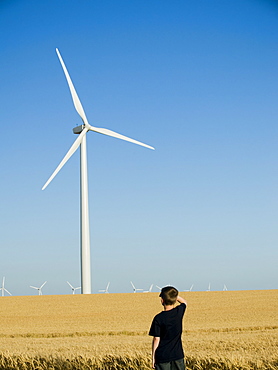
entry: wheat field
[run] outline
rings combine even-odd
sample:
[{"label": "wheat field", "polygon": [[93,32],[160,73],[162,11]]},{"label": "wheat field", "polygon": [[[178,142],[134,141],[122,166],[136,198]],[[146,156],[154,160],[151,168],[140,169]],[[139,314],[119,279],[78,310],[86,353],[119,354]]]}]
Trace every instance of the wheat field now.
[{"label": "wheat field", "polygon": [[[151,349],[151,339],[148,332],[153,316],[163,309],[157,293],[130,293],[126,294],[108,294],[41,296],[1,297],[0,304],[1,325],[0,336],[0,369],[135,369],[150,369]],[[183,342],[187,369],[197,370],[206,369],[251,370],[273,370],[278,368],[278,290],[260,291],[188,292],[180,294],[188,301],[184,322]]]}]

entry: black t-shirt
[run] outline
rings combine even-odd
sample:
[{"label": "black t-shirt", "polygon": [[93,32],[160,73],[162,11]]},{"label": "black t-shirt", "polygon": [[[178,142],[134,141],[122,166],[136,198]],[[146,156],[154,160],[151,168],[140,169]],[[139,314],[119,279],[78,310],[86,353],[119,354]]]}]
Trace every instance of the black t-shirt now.
[{"label": "black t-shirt", "polygon": [[158,346],[155,352],[155,359],[156,363],[168,362],[184,358],[184,356],[181,339],[182,329],[182,321],[186,306],[184,302],[176,307],[168,311],[163,311],[155,316],[151,325],[149,336],[160,337],[160,341]]}]

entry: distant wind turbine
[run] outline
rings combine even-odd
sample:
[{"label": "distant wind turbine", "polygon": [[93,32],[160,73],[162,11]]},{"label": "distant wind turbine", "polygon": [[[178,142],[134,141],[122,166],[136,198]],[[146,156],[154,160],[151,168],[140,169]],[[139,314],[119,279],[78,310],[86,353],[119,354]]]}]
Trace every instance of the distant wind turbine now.
[{"label": "distant wind turbine", "polygon": [[[159,290],[163,290],[161,289],[163,288],[157,285],[156,286]],[[170,284],[166,284],[168,285],[164,285],[164,287],[173,286]]]},{"label": "distant wind turbine", "polygon": [[67,280],[68,285],[70,286],[72,290],[72,294],[75,294],[75,290],[81,289],[81,287],[78,287],[74,288]]},{"label": "distant wind turbine", "polygon": [[211,290],[211,284],[209,283],[208,289],[205,291],[210,292]]},{"label": "distant wind turbine", "polygon": [[45,281],[40,287],[30,286],[32,288],[38,290],[38,294],[41,295],[42,295],[42,289],[44,285],[45,285],[47,281]]},{"label": "distant wind turbine", "polygon": [[224,283],[223,291],[227,291],[228,290],[225,284]]},{"label": "distant wind turbine", "polygon": [[132,282],[131,280],[130,282],[132,286],[134,294],[135,293],[139,291],[143,291],[143,289],[136,288]]},{"label": "distant wind turbine", "polygon": [[109,289],[110,282],[109,281],[106,287],[106,289],[100,290],[98,291],[104,293],[109,293],[108,289]]},{"label": "distant wind turbine", "polygon": [[183,291],[187,292],[192,291],[194,285],[192,284],[190,288],[191,289],[185,290]]},{"label": "distant wind turbine", "polygon": [[61,162],[42,188],[44,190],[78,148],[80,146],[80,180],[81,224],[81,294],[91,294],[91,276],[90,253],[90,243],[89,220],[88,188],[87,160],[86,135],[88,131],[92,131],[127,141],[152,149],[154,148],[141,142],[122,135],[113,131],[103,128],[94,127],[89,124],[80,101],[65,65],[58,49],[56,49],[57,54],[61,64],[68,83],[75,109],[83,121],[83,124],[73,129],[74,133],[79,135]]},{"label": "distant wind turbine", "polygon": [[6,292],[10,295],[12,295],[5,287],[5,277],[3,277],[2,284],[1,288],[0,289],[2,292],[2,297],[5,296],[5,292]]},{"label": "distant wind turbine", "polygon": [[150,290],[143,291],[143,293],[147,293],[152,291],[153,285],[152,283],[149,289]]}]

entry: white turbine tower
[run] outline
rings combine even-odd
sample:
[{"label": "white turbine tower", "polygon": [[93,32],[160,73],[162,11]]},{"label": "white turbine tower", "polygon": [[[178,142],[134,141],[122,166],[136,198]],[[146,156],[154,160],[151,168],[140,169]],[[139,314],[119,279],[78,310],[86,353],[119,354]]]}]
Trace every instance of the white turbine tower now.
[{"label": "white turbine tower", "polygon": [[70,286],[72,290],[72,294],[75,294],[75,290],[81,289],[81,287],[78,287],[74,288],[67,280],[68,285]]},{"label": "white turbine tower", "polygon": [[45,285],[47,281],[45,281],[40,287],[30,286],[32,288],[38,290],[38,294],[41,295],[42,295],[42,289],[44,285]]},{"label": "white turbine tower", "polygon": [[105,293],[109,293],[108,289],[109,289],[110,282],[109,281],[106,287],[106,289],[99,290],[99,292]]},{"label": "white turbine tower", "polygon": [[107,129],[94,127],[89,124],[82,106],[75,89],[65,65],[58,49],[56,49],[57,54],[61,64],[68,83],[75,108],[82,120],[83,124],[73,129],[74,133],[79,135],[69,150],[56,169],[42,188],[43,191],[68,160],[75,152],[80,145],[80,174],[81,182],[80,180],[81,210],[81,294],[91,294],[91,280],[90,257],[90,246],[89,223],[88,187],[87,163],[86,134],[88,131],[92,131],[109,136],[128,141],[151,149],[155,149],[150,146],[112,131]]},{"label": "white turbine tower", "polygon": [[5,288],[5,277],[3,277],[2,284],[1,288],[0,289],[2,292],[2,298],[5,294],[6,291],[9,295],[13,295]]},{"label": "white turbine tower", "polygon": [[136,288],[132,282],[131,280],[130,282],[132,286],[134,294],[135,293],[138,291],[143,291],[143,289],[137,288]]}]

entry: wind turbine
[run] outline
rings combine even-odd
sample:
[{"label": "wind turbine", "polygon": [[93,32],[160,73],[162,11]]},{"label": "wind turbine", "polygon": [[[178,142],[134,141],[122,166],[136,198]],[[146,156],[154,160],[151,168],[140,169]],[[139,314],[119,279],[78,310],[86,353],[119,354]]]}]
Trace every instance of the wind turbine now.
[{"label": "wind turbine", "polygon": [[[174,286],[170,284],[166,284],[168,285],[164,285],[163,287]],[[161,289],[163,288],[157,285],[156,286],[159,290],[163,290]]]},{"label": "wind turbine", "polygon": [[150,290],[143,291],[143,293],[146,293],[151,292],[152,288],[153,288],[153,284],[152,283],[149,289]]},{"label": "wind turbine", "polygon": [[109,281],[106,287],[106,289],[100,290],[98,291],[104,293],[109,293],[108,289],[109,289],[110,282]]},{"label": "wind turbine", "polygon": [[205,291],[210,292],[211,290],[211,284],[209,282],[208,289]]},{"label": "wind turbine", "polygon": [[192,284],[190,288],[190,289],[185,290],[183,291],[188,292],[192,291],[194,285]]},{"label": "wind turbine", "polygon": [[46,281],[39,287],[30,286],[31,288],[36,289],[38,290],[38,294],[41,295],[42,295],[42,288],[46,283],[48,281]]},{"label": "wind turbine", "polygon": [[130,282],[133,288],[133,292],[136,293],[138,291],[143,291],[143,289],[136,288],[132,282],[131,280]]},{"label": "wind turbine", "polygon": [[6,291],[9,295],[13,295],[5,288],[5,277],[3,277],[2,283],[2,287],[0,289],[2,292],[2,298],[5,294]]},{"label": "wind turbine", "polygon": [[224,283],[223,291],[227,291],[228,290],[225,284]]},{"label": "wind turbine", "polygon": [[56,51],[68,83],[75,109],[83,121],[83,124],[73,129],[74,133],[79,135],[69,150],[56,169],[42,188],[43,191],[68,160],[75,152],[80,145],[80,186],[81,220],[81,294],[91,294],[91,277],[90,254],[90,243],[89,220],[88,188],[87,161],[86,136],[88,131],[92,131],[109,136],[128,141],[154,150],[154,148],[143,143],[107,129],[94,127],[89,124],[86,116],[80,101],[65,65],[57,47]]},{"label": "wind turbine", "polygon": [[81,289],[81,287],[74,288],[67,280],[68,285],[70,286],[72,290],[72,294],[75,294],[75,290]]}]

